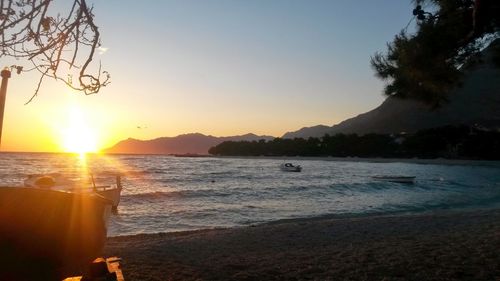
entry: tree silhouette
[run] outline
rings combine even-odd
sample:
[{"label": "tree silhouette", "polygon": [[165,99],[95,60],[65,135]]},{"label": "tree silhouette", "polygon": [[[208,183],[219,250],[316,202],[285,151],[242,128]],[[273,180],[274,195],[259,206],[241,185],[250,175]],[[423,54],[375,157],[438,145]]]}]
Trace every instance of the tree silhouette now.
[{"label": "tree silhouette", "polygon": [[51,5],[54,0],[0,0],[0,58],[9,57],[15,58],[28,63],[29,67],[22,65],[12,65],[11,69],[19,73],[27,71],[38,71],[41,75],[33,95],[27,102],[31,102],[38,93],[45,77],[49,77],[63,82],[70,87],[76,90],[81,91],[88,95],[98,93],[101,88],[109,83],[110,76],[106,71],[102,71],[100,62],[96,73],[91,74],[89,69],[95,53],[100,46],[100,34],[98,28],[94,22],[92,8],[88,6],[85,0],[74,0],[70,10],[66,15],[52,15]]},{"label": "tree silhouette", "polygon": [[454,159],[479,159],[496,160],[500,159],[500,132],[487,130],[486,129],[462,125],[460,126],[447,126],[422,130],[412,134],[395,135],[379,134],[366,134],[360,136],[356,134],[337,134],[333,136],[327,134],[320,138],[311,137],[307,139],[300,138],[288,139],[278,138],[268,141],[263,140],[255,141],[225,141],[209,149],[209,154],[224,156],[309,156],[362,157],[435,158],[440,157]]},{"label": "tree silhouette", "polygon": [[421,0],[415,2],[413,13],[417,22],[417,29],[415,34],[408,34],[405,27],[388,46],[387,53],[377,53],[371,58],[371,63],[378,77],[387,81],[385,92],[387,96],[416,99],[435,107],[439,106],[448,100],[448,94],[451,89],[460,85],[463,66],[478,54],[479,50],[490,42],[499,37],[500,27],[500,0]]}]

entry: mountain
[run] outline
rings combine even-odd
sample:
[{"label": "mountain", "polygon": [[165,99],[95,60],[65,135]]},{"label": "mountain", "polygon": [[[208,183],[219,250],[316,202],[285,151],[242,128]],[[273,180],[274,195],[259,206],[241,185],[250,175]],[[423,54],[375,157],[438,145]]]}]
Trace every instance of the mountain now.
[{"label": "mountain", "polygon": [[463,76],[462,86],[450,93],[450,102],[435,110],[431,110],[424,105],[416,101],[399,99],[389,97],[378,107],[370,111],[349,119],[330,127],[324,125],[303,128],[297,131],[284,134],[282,138],[309,137],[320,137],[327,133],[331,135],[338,133],[355,133],[359,134],[374,133],[386,133],[413,132],[423,129],[448,125],[457,125],[461,124],[500,128],[500,68],[494,61],[500,52],[500,39],[498,39],[482,52],[481,62],[467,66]]},{"label": "mountain", "polygon": [[263,139],[266,140],[271,140],[275,138],[271,136],[258,136],[254,134],[248,134],[239,136],[221,137],[208,136],[198,133],[191,134],[185,134],[174,137],[163,137],[150,140],[140,140],[131,138],[119,142],[112,147],[105,150],[104,153],[147,154],[199,154],[201,155],[208,154],[208,149],[224,141],[239,141],[244,140],[251,141]]}]

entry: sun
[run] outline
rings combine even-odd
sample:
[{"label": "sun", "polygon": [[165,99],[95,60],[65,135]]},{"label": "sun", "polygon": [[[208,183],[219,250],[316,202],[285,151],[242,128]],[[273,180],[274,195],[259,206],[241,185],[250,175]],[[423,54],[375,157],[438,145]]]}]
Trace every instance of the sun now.
[{"label": "sun", "polygon": [[64,151],[74,153],[83,154],[91,152],[98,152],[97,139],[97,135],[95,131],[89,126],[85,118],[83,112],[78,108],[74,107],[70,109],[69,114],[67,121],[67,127],[62,130],[62,143]]}]

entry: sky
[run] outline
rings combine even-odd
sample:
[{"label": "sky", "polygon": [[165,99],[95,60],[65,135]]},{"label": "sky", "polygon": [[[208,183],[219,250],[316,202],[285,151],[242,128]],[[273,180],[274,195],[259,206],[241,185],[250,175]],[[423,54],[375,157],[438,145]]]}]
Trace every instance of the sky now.
[{"label": "sky", "polygon": [[[93,60],[111,74],[111,83],[97,94],[87,96],[71,90],[62,83],[48,80],[44,83],[38,96],[29,104],[25,104],[34,92],[39,77],[32,74],[13,75],[9,83],[0,151],[68,151],[78,142],[101,150],[127,138],[148,139],[196,132],[217,136],[227,136],[251,133],[278,137],[289,131],[321,124],[330,126],[374,108],[383,102],[383,82],[376,78],[370,64],[370,58],[376,51],[385,51],[386,45],[411,19],[412,4],[410,0],[299,0],[173,0],[167,1],[87,0],[94,5],[95,20],[102,37],[102,49]],[[64,11],[69,1],[54,0],[55,10]],[[76,129],[80,133],[68,138]],[[90,139],[83,138],[83,131]],[[1,61],[9,66],[9,61]]]}]

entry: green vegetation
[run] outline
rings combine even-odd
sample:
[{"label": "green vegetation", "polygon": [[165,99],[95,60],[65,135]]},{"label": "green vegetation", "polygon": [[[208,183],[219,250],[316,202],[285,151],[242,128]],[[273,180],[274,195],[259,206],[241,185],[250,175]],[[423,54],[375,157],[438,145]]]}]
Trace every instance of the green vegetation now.
[{"label": "green vegetation", "polygon": [[377,76],[387,82],[385,90],[385,95],[403,98],[410,98],[424,102],[434,107],[440,106],[449,99],[449,91],[460,85],[465,64],[472,63],[482,48],[500,36],[500,0],[421,0],[415,2],[415,8],[413,12],[416,22],[416,30],[414,34],[409,34],[405,27],[388,46],[387,53],[377,53],[371,58],[371,63],[376,72]]},{"label": "green vegetation", "polygon": [[368,134],[360,136],[353,134],[338,134],[333,136],[327,135],[320,138],[312,138],[304,139],[300,138],[290,139],[277,138],[270,141],[226,141],[210,149],[209,153],[213,155],[228,156],[305,156],[362,157],[431,158],[470,159],[500,160],[500,132],[465,126],[447,126],[445,127],[423,130],[413,134],[388,135],[378,134]]}]

